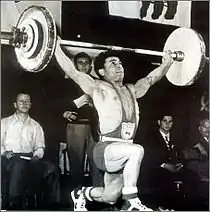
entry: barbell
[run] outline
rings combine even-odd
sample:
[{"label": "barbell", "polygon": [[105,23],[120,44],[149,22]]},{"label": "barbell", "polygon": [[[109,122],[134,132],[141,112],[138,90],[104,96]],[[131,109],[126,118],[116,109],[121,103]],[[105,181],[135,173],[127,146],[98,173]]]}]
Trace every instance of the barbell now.
[{"label": "barbell", "polygon": [[[11,45],[15,47],[15,53],[19,64],[25,71],[34,72],[42,71],[48,64],[52,58],[55,48],[57,35],[55,22],[53,16],[47,8],[40,6],[31,6],[23,11],[18,20],[16,26],[12,28],[10,32],[1,31],[1,43]],[[163,57],[166,53],[165,52],[169,50],[173,51],[172,56],[175,61],[170,68],[166,75],[167,78],[173,85],[184,86],[192,84],[200,74],[205,65],[206,61],[209,61],[205,55],[206,49],[204,41],[201,35],[197,32],[189,28],[178,28],[171,33],[166,41],[162,52],[150,50],[129,48],[117,46],[96,44],[84,42],[61,40],[61,45],[65,45],[75,47],[79,47],[95,49],[124,51],[133,52],[139,54],[143,54],[159,56]]]}]

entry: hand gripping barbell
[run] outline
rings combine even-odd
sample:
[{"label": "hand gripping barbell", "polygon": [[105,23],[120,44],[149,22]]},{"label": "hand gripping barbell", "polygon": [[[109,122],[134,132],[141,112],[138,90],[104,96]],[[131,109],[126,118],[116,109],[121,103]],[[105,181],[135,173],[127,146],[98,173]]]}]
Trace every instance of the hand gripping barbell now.
[{"label": "hand gripping barbell", "polygon": [[[56,31],[56,27],[54,19],[47,8],[40,6],[32,6],[24,10],[17,22],[16,27],[13,27],[10,32],[1,32],[1,44],[8,44],[14,46],[18,62],[25,71],[34,72],[38,72],[44,69],[51,60],[55,50],[57,34]],[[66,45],[74,47],[79,47],[95,49],[125,51],[134,52],[140,54],[154,55],[163,57],[166,53],[165,52],[169,50],[173,51],[172,56],[175,61],[166,74],[167,79],[174,85],[184,86],[192,84],[197,78],[203,69],[208,58],[206,58],[205,53],[206,49],[204,41],[201,35],[192,29],[186,28],[178,28],[171,33],[164,46],[163,52],[141,49],[128,48],[116,46],[96,44],[84,42],[71,41],[61,40],[61,45]]]}]

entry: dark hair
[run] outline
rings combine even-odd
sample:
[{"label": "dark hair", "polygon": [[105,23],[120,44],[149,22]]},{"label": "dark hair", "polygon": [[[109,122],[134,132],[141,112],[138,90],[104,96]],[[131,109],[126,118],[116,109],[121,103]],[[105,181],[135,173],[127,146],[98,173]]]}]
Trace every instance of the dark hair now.
[{"label": "dark hair", "polygon": [[23,92],[19,92],[16,94],[15,101],[16,102],[19,96],[22,95],[28,95],[31,99],[31,94],[30,96],[29,92],[27,92],[21,91]]},{"label": "dark hair", "polygon": [[99,54],[95,59],[94,64],[94,69],[96,73],[99,77],[99,78],[103,78],[102,77],[99,72],[99,70],[104,68],[104,64],[106,59],[109,57],[118,57],[119,59],[120,55],[119,51],[109,50],[108,51],[104,51]]},{"label": "dark hair", "polygon": [[209,119],[207,118],[205,118],[201,120],[200,119],[199,126],[204,126],[205,122],[209,122]]},{"label": "dark hair", "polygon": [[81,52],[79,53],[74,56],[74,64],[76,65],[78,58],[84,57],[88,59],[90,64],[91,64],[92,60],[90,56],[86,53],[85,52]]},{"label": "dark hair", "polygon": [[173,120],[173,116],[172,113],[163,113],[165,114],[160,114],[158,120],[162,121],[165,116],[169,116],[172,117]]}]

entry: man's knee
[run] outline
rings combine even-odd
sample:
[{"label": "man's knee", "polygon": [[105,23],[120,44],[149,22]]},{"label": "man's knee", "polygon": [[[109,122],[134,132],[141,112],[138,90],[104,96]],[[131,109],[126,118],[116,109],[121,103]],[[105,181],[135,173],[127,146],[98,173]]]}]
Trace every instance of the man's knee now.
[{"label": "man's knee", "polygon": [[20,172],[21,173],[26,170],[26,167],[27,165],[26,161],[22,160],[22,159],[18,160],[15,161],[13,166],[12,167],[12,172]]},{"label": "man's knee", "polygon": [[58,176],[60,172],[59,169],[59,167],[49,162],[47,162],[47,164],[45,172],[45,176],[52,175]]},{"label": "man's knee", "polygon": [[137,144],[136,143],[133,150],[133,154],[135,154],[135,156],[143,157],[144,155],[144,149],[141,145]]}]

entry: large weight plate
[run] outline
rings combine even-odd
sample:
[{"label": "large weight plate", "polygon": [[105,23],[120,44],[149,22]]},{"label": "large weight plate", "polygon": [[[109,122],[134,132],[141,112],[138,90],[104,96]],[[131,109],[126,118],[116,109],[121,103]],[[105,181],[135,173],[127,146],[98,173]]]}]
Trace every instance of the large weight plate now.
[{"label": "large weight plate", "polygon": [[167,79],[173,84],[179,86],[186,86],[190,85],[195,82],[195,81],[198,77],[200,74],[205,63],[205,52],[206,50],[204,41],[200,34],[193,30],[188,28],[179,28],[177,29],[171,33],[166,42],[164,47],[164,51],[170,50],[175,51],[180,51],[184,52],[184,60],[180,62],[176,61],[173,63],[166,75]]},{"label": "large weight plate", "polygon": [[21,29],[24,28],[28,36],[28,39],[25,45],[23,45],[19,48],[15,48],[15,52],[17,57],[17,60],[20,65],[25,71],[34,72],[38,72],[44,69],[51,60],[54,53],[56,42],[56,38],[57,36],[56,31],[56,27],[55,22],[49,10],[44,7],[40,6],[32,6],[23,11],[17,23],[16,27]]}]

